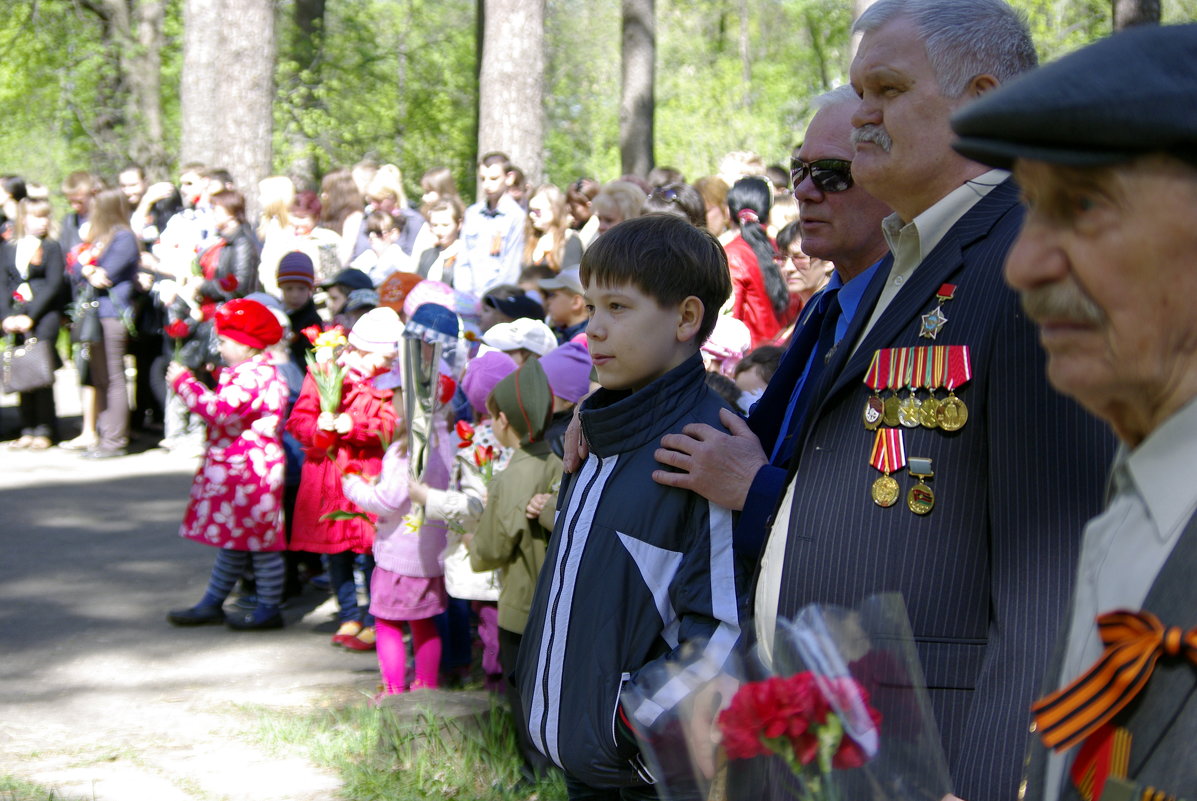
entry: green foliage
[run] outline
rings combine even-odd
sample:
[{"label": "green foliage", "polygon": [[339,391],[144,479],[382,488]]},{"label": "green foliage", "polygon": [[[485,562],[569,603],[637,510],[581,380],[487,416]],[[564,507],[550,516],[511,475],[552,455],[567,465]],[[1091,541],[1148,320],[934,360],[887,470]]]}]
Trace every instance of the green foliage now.
[{"label": "green foliage", "polygon": [[[322,50],[314,63],[297,64],[292,53],[282,46],[276,77],[279,100],[275,106],[275,169],[288,174],[293,164],[304,157],[314,159],[317,174],[367,158],[400,166],[410,197],[419,198],[419,179],[425,169],[440,165],[450,166],[460,187],[472,186],[474,141],[473,124],[477,95],[472,0],[347,0],[327,4]],[[291,1],[279,3],[278,37],[281,44],[295,38]]]},{"label": "green foliage", "polygon": [[[411,200],[418,198],[420,175],[430,166],[449,165],[464,195],[471,194],[476,143],[477,73],[477,0],[328,0],[323,27],[311,38],[300,37],[294,17],[296,0],[278,0],[274,167],[280,173],[312,176],[368,158],[400,165]],[[770,162],[784,162],[809,118],[811,97],[846,80],[852,0],[657,0],[656,162],[681,169],[691,179],[714,172],[723,153],[751,149]],[[6,110],[6,125],[0,128],[0,172],[14,172],[56,188],[69,171],[88,168],[110,178],[128,158],[130,132],[136,122],[125,117],[128,91],[119,74],[120,56],[100,17],[80,0],[9,0],[0,19],[0,43],[11,57],[0,60],[0,106]],[[607,181],[619,173],[620,8],[617,2],[546,0],[546,172],[560,186],[584,175]],[[1111,32],[1111,0],[1011,0],[1025,12],[1042,59],[1048,61]],[[182,72],[183,0],[166,0],[161,79],[167,153],[178,153],[179,79]],[[1197,20],[1197,0],[1162,0],[1164,23]]]},{"label": "green foliage", "polygon": [[846,81],[848,31],[851,21],[850,4],[837,0],[768,0],[747,4],[747,80],[741,48],[740,3],[729,0],[714,5],[706,0],[674,0],[658,5],[658,27],[670,35],[659,35],[656,162],[679,168],[691,180],[714,172],[722,155],[733,150],[753,150],[770,163],[787,163],[791,147],[799,140],[810,114],[809,99]]},{"label": "green foliage", "polygon": [[52,789],[11,776],[0,775],[0,801],[80,801],[78,796],[65,796]]},{"label": "green foliage", "polygon": [[337,771],[343,783],[342,794],[348,801],[398,801],[404,799],[447,798],[463,801],[520,801],[534,797],[543,801],[564,801],[566,793],[559,774],[525,790],[513,790],[520,777],[520,762],[513,725],[507,708],[493,701],[487,714],[474,726],[424,713],[417,719],[398,719],[393,712],[361,703],[344,708],[299,715],[268,710],[260,710],[259,738],[282,753],[293,754],[297,746],[317,763]]},{"label": "green foliage", "polygon": [[[102,18],[75,0],[13,0],[0,17],[0,45],[9,57],[0,60],[0,105],[5,111],[5,124],[0,130],[1,171],[19,173],[56,191],[63,177],[73,170],[91,170],[111,179],[129,159],[128,142],[132,122],[125,115],[126,88],[119,77],[119,55],[110,41]],[[167,0],[167,39],[163,54],[163,82],[166,128],[171,138],[167,151],[177,149],[178,77],[181,67],[181,0]]]}]

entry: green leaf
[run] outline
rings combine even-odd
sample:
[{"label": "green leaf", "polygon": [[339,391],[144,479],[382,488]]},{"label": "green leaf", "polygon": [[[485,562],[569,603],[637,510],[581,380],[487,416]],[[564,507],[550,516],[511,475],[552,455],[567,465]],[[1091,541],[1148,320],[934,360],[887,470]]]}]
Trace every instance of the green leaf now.
[{"label": "green leaf", "polygon": [[336,510],[320,516],[319,521],[340,521],[356,519],[361,519],[369,521],[369,516],[362,512],[354,512],[346,510]]}]

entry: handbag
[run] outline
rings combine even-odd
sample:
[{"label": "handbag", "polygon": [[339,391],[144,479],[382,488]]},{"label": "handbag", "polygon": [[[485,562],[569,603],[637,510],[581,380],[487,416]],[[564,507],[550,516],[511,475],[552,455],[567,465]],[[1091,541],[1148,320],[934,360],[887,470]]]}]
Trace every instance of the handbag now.
[{"label": "handbag", "polygon": [[99,304],[93,288],[86,285],[80,292],[75,306],[71,328],[71,340],[75,343],[100,343],[103,338],[98,308]]},{"label": "handbag", "polygon": [[27,392],[52,386],[53,382],[54,355],[51,343],[34,337],[29,337],[19,344],[8,344],[0,356],[0,384],[6,393]]}]

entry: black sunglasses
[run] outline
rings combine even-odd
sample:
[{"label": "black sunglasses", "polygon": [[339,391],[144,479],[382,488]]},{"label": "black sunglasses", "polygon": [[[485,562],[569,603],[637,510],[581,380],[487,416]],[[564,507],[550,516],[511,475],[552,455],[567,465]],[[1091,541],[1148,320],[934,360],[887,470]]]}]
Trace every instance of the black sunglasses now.
[{"label": "black sunglasses", "polygon": [[795,191],[808,174],[816,187],[824,193],[836,193],[846,191],[853,186],[850,161],[839,159],[822,159],[808,163],[794,158],[791,162],[791,185]]}]

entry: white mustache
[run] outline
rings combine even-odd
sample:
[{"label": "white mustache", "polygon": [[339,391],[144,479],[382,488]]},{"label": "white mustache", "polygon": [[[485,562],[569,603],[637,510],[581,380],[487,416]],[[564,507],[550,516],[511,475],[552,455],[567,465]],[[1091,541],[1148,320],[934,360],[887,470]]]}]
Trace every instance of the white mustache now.
[{"label": "white mustache", "polygon": [[1033,321],[1049,320],[1091,325],[1101,324],[1106,318],[1102,310],[1073,283],[1057,283],[1020,292],[1022,308]]},{"label": "white mustache", "polygon": [[876,144],[884,151],[888,153],[892,148],[892,139],[883,126],[875,124],[867,124],[852,130],[851,139],[854,145],[863,142]]}]

